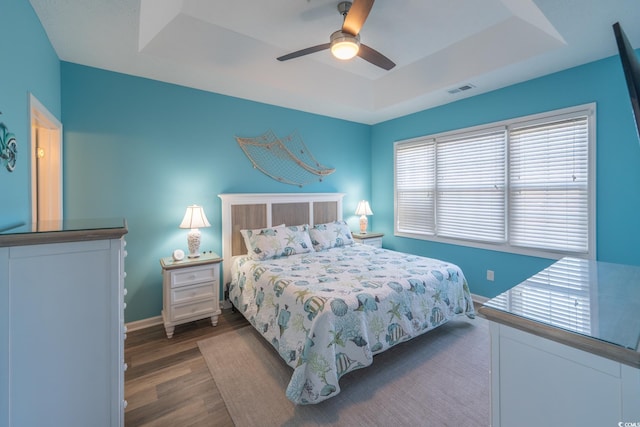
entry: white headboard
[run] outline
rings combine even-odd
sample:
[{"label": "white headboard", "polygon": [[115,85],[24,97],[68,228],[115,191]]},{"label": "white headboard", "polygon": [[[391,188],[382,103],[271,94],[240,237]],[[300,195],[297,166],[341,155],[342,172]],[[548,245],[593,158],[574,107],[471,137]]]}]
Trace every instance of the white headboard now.
[{"label": "white headboard", "polygon": [[232,256],[246,254],[246,248],[240,232],[241,229],[252,229],[269,227],[280,224],[293,225],[307,224],[312,225],[334,221],[343,218],[342,201],[344,193],[243,193],[239,194],[219,194],[222,201],[222,236],[223,282],[225,286],[231,281],[230,271]]}]

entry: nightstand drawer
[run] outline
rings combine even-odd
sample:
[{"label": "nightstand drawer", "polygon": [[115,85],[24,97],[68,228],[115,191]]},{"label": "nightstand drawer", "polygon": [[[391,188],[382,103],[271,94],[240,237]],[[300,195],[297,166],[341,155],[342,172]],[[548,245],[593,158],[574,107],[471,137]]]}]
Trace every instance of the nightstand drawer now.
[{"label": "nightstand drawer", "polygon": [[176,321],[183,319],[202,315],[213,314],[215,308],[214,299],[209,299],[198,302],[192,304],[188,304],[179,306],[175,306],[171,308],[172,312],[172,318]]},{"label": "nightstand drawer", "polygon": [[172,302],[175,304],[180,304],[188,302],[194,300],[198,300],[204,298],[213,298],[215,295],[214,291],[214,287],[216,283],[211,282],[209,283],[205,283],[200,285],[196,285],[187,287],[182,287],[172,290]]},{"label": "nightstand drawer", "polygon": [[378,237],[374,238],[362,239],[361,243],[378,248],[382,248],[382,239],[381,237]]},{"label": "nightstand drawer", "polygon": [[212,281],[215,279],[214,274],[214,268],[210,266],[199,268],[190,268],[185,271],[176,271],[171,273],[171,287],[174,288],[208,281]]},{"label": "nightstand drawer", "polygon": [[352,235],[354,242],[363,244],[371,246],[378,248],[382,248],[382,239],[384,235],[383,233],[375,233],[352,233]]}]

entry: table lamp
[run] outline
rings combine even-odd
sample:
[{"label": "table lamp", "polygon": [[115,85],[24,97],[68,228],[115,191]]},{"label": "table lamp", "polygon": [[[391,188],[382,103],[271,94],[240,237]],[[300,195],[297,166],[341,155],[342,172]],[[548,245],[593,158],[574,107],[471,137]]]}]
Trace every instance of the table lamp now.
[{"label": "table lamp", "polygon": [[360,220],[360,234],[367,234],[367,228],[368,222],[367,215],[374,215],[370,207],[368,201],[363,200],[358,203],[355,213],[357,215],[361,215]]},{"label": "table lamp", "polygon": [[185,215],[179,227],[185,229],[189,229],[188,238],[189,258],[196,258],[200,256],[199,250],[201,239],[201,234],[198,228],[210,227],[210,224],[207,219],[204,211],[202,207],[197,205],[192,205],[187,207]]}]

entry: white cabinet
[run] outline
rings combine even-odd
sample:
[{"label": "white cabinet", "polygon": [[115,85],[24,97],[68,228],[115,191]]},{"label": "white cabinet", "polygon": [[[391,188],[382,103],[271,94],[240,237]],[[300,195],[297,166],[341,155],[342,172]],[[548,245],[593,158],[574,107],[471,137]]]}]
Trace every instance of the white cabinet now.
[{"label": "white cabinet", "polygon": [[85,229],[86,223],[72,225],[67,221],[61,229],[45,233],[32,233],[19,230],[0,236],[0,346],[0,426],[122,426],[124,422],[124,336],[124,236],[127,231],[124,221],[120,221],[109,229]]},{"label": "white cabinet", "polygon": [[592,426],[616,426],[623,422],[637,422],[640,418],[640,370],[631,366],[521,331],[498,323],[490,322],[492,364],[491,368],[492,388],[492,426]]},{"label": "white cabinet", "polygon": [[221,259],[217,254],[211,252],[202,254],[199,258],[187,258],[177,262],[170,257],[162,258],[160,262],[162,267],[163,281],[163,306],[162,315],[166,333],[168,338],[172,338],[176,325],[210,317],[213,326],[217,325],[218,317],[221,312],[219,304],[219,280]]},{"label": "white cabinet", "polygon": [[515,287],[488,301],[479,309],[479,313],[489,320],[491,340],[491,408],[492,426],[598,426],[637,425],[640,420],[640,349],[637,344],[640,333],[640,287],[640,266],[621,265],[577,258],[565,257]]}]

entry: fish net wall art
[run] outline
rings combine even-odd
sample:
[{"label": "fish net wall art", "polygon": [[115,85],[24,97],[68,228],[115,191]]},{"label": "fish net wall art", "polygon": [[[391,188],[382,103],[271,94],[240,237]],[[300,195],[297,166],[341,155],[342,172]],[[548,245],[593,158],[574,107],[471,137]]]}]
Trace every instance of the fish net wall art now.
[{"label": "fish net wall art", "polygon": [[272,178],[283,183],[300,186],[316,181],[322,181],[324,177],[334,172],[336,168],[329,168],[319,163],[307,148],[299,134],[295,132],[284,138],[279,138],[270,130],[259,136],[250,138],[235,137],[238,143],[255,168]]}]

